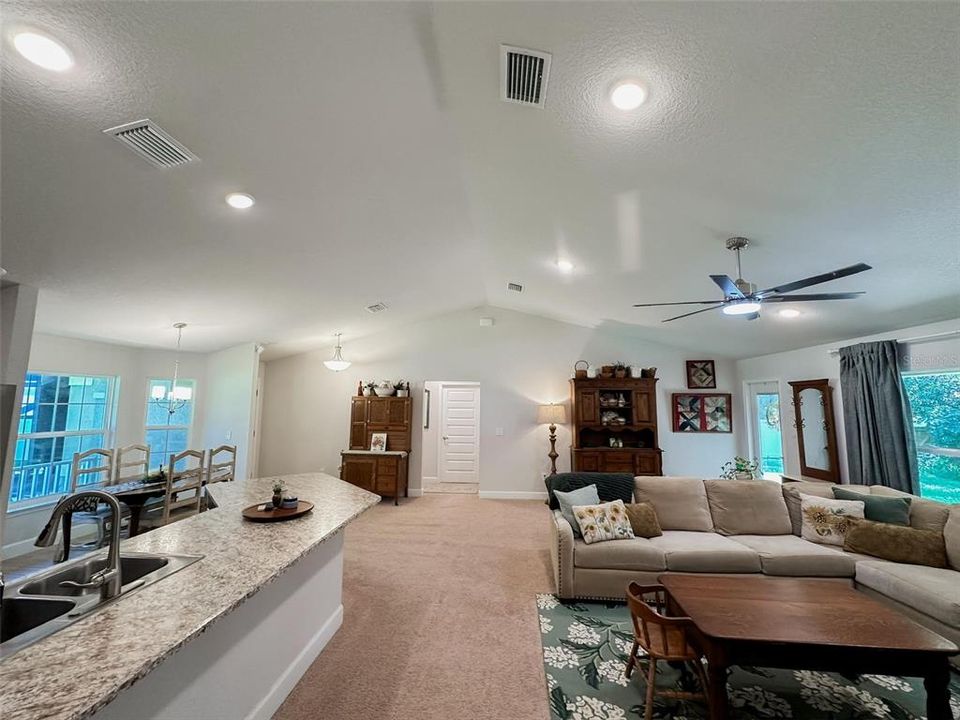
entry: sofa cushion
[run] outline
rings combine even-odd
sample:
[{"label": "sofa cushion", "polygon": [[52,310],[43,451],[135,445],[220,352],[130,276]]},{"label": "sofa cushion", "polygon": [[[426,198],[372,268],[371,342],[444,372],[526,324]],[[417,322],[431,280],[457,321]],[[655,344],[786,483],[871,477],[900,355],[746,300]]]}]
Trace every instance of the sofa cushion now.
[{"label": "sofa cushion", "polygon": [[581,540],[574,540],[574,566],[582,568],[648,571],[661,571],[666,569],[664,554],[662,550],[651,545],[651,541],[644,538],[634,538],[615,542],[597,543],[588,545]]},{"label": "sofa cushion", "polygon": [[863,518],[864,503],[860,501],[839,500],[805,495],[801,493],[801,506],[802,518],[801,537],[812,542],[841,546],[852,519]]},{"label": "sofa cushion", "polygon": [[932,530],[923,530],[867,520],[859,520],[852,523],[846,533],[843,546],[845,551],[859,553],[896,562],[942,568],[947,568],[947,559],[943,534]]},{"label": "sofa cushion", "polygon": [[897,497],[866,494],[852,490],[850,486],[838,486],[833,487],[834,498],[842,500],[861,500],[864,504],[864,516],[867,520],[872,521],[903,526],[909,526],[911,497]]},{"label": "sofa cushion", "polygon": [[706,480],[704,484],[715,530],[723,535],[781,535],[791,533],[792,527],[781,486],[777,483],[765,480]]},{"label": "sofa cushion", "polygon": [[545,477],[545,483],[548,494],[548,504],[551,509],[560,509],[560,505],[554,494],[556,491],[567,492],[595,484],[600,502],[608,502],[619,499],[626,503],[632,502],[633,486],[633,475],[628,473],[571,472],[569,473],[558,473]]},{"label": "sofa cushion", "polygon": [[943,533],[949,564],[955,570],[960,570],[960,503],[951,507],[948,520],[944,528]]},{"label": "sofa cushion", "polygon": [[634,538],[634,534],[624,504],[620,499],[607,503],[592,505],[575,505],[572,509],[585,543],[590,544],[601,542]]},{"label": "sofa cushion", "polygon": [[783,483],[782,492],[788,511],[792,527],[792,531],[795,536],[800,536],[802,525],[801,502],[800,493],[815,496],[829,498],[833,498],[833,483],[819,482],[801,482],[791,481]]},{"label": "sofa cushion", "polygon": [[943,531],[950,511],[950,505],[920,498],[896,489],[880,485],[871,485],[870,492],[875,495],[898,497],[911,497],[910,520],[910,526],[917,529]]},{"label": "sofa cushion", "polygon": [[953,628],[960,628],[960,573],[954,570],[896,563],[878,560],[857,563],[855,579],[857,583],[880,593],[931,617]]},{"label": "sofa cushion", "polygon": [[813,543],[790,534],[784,535],[745,535],[735,536],[731,539],[748,547],[758,553],[763,574],[778,576],[811,577],[854,577],[856,562],[856,556],[842,552],[832,547]]},{"label": "sofa cushion", "polygon": [[585,505],[598,504],[599,502],[596,486],[590,485],[585,487],[572,490],[568,492],[555,491],[554,495],[559,503],[559,508],[563,516],[571,526],[575,537],[582,537],[579,526],[573,512],[574,505]]},{"label": "sofa cushion", "polygon": [[641,503],[630,503],[625,506],[628,517],[635,536],[638,537],[649,538],[662,535],[662,529],[657,518],[655,510],[650,503],[645,502]]},{"label": "sofa cushion", "polygon": [[634,494],[637,502],[648,502],[652,504],[656,512],[658,520],[663,530],[683,530],[709,532],[714,529],[703,479],[698,478],[682,477],[636,477],[634,483]]},{"label": "sofa cushion", "polygon": [[761,571],[759,555],[753,550],[731,539],[712,532],[665,530],[662,536],[649,539],[650,544],[664,553],[667,570],[679,572],[738,573],[752,573]]}]

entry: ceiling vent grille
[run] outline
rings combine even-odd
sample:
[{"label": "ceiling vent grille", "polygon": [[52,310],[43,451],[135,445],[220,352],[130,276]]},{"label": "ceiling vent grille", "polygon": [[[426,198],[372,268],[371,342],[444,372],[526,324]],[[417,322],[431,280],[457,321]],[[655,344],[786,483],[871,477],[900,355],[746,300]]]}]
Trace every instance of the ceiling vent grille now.
[{"label": "ceiling vent grille", "polygon": [[157,167],[164,168],[176,167],[198,160],[197,156],[163,130],[149,118],[104,130],[104,133],[109,134]]},{"label": "ceiling vent grille", "polygon": [[379,302],[374,304],[370,305],[365,308],[369,313],[374,314],[381,312],[387,309],[387,307],[383,302]]},{"label": "ceiling vent grille", "polygon": [[509,291],[519,292],[518,293],[522,292],[523,288],[521,284],[510,282],[507,287]]},{"label": "ceiling vent grille", "polygon": [[544,107],[545,98],[552,56],[548,53],[505,45],[500,45],[501,69],[501,99],[506,102],[515,103],[540,108]]}]

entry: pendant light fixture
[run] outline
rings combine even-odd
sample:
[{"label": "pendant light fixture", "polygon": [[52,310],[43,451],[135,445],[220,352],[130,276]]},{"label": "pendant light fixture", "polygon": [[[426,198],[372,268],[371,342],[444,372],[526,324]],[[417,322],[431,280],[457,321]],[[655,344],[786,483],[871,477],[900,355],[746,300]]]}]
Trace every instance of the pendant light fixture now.
[{"label": "pendant light fixture", "polygon": [[192,388],[188,386],[178,386],[182,332],[187,324],[180,322],[173,325],[177,332],[177,346],[174,365],[174,372],[171,387],[168,391],[164,384],[154,385],[151,389],[151,400],[161,406],[166,406],[167,414],[172,415],[192,399]]},{"label": "pendant light fixture", "polygon": [[338,372],[345,370],[350,367],[351,362],[347,361],[342,358],[342,349],[340,341],[341,333],[336,333],[337,343],[333,358],[324,361],[324,365],[331,371]]}]

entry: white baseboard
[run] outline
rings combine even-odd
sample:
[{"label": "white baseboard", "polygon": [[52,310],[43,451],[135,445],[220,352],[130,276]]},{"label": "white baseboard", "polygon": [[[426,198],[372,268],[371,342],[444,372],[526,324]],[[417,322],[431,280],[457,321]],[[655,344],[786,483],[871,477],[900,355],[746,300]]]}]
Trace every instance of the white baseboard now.
[{"label": "white baseboard", "polygon": [[33,539],[26,539],[24,540],[12,543],[2,546],[2,554],[3,558],[10,558],[25,554],[36,549]]},{"label": "white baseboard", "polygon": [[479,490],[480,499],[528,500],[547,500],[547,492],[499,491],[491,491]]},{"label": "white baseboard", "polygon": [[343,617],[343,605],[341,604],[334,613],[317,632],[293,661],[273,684],[267,694],[247,716],[245,720],[270,720],[289,694],[333,636],[342,625]]},{"label": "white baseboard", "polygon": [[408,488],[408,497],[419,497],[423,496],[423,492],[422,488]]}]

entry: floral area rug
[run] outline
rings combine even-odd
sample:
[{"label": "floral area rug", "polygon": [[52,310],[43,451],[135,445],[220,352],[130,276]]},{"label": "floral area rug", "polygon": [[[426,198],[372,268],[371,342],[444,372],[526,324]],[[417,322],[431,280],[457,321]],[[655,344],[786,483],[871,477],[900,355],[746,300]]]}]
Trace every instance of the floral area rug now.
[{"label": "floral area rug", "polygon": [[[623,675],[634,637],[627,605],[560,601],[552,594],[537,595],[537,600],[551,720],[633,720],[643,717],[645,697],[644,666],[640,666],[629,681]],[[728,681],[732,717],[736,720],[782,718],[802,720],[919,720],[925,717],[926,696],[921,679],[866,675],[853,679],[830,673],[759,668],[734,667]],[[662,720],[708,720],[707,707],[695,701],[673,700],[657,697],[653,717]],[[681,688],[687,679],[664,663],[658,663],[658,686]],[[960,720],[960,679],[955,672],[951,683],[953,716]]]}]

